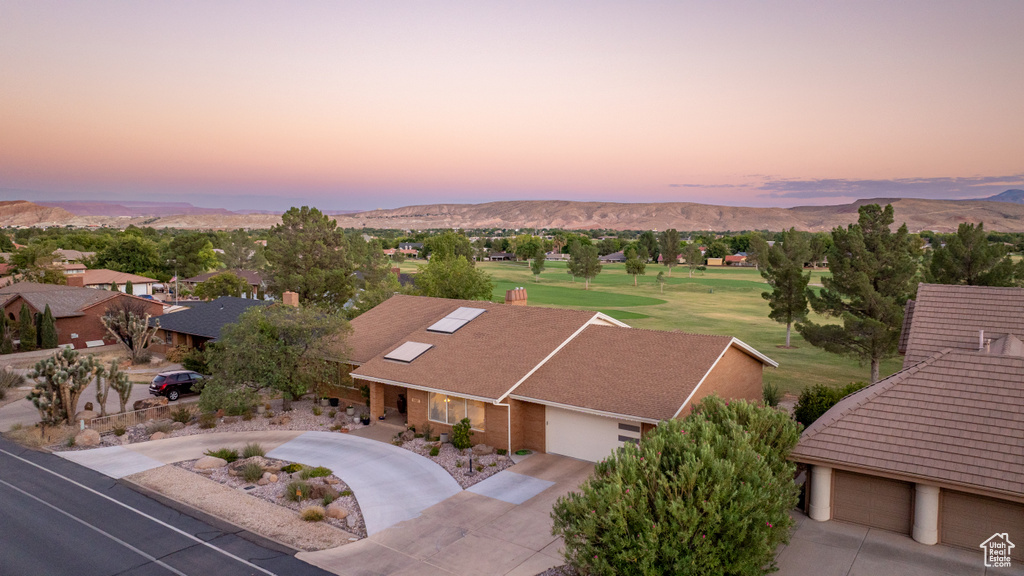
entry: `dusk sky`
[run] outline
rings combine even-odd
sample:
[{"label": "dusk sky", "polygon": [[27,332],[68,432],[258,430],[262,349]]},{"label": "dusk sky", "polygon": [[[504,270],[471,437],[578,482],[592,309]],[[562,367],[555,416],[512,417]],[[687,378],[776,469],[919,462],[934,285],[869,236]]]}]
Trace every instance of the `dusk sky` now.
[{"label": "dusk sky", "polygon": [[755,206],[830,204],[871,197],[979,198],[1024,185],[1024,1],[605,2],[601,1],[429,2],[21,1],[0,0],[0,199],[182,200],[210,207],[278,209],[305,202],[328,210],[387,208],[413,204],[529,199],[622,201],[682,201]]}]

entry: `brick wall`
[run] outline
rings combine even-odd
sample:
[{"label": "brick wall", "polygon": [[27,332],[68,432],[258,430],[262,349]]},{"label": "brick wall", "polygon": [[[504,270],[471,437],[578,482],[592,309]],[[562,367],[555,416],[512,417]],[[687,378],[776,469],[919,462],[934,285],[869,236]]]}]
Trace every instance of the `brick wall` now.
[{"label": "brick wall", "polygon": [[512,414],[512,428],[513,450],[528,449],[538,452],[546,452],[546,409],[544,405],[516,400],[511,400]]},{"label": "brick wall", "polygon": [[[508,408],[487,403],[485,407],[485,423],[486,431],[474,431],[470,441],[474,444],[486,444],[496,448],[507,449],[508,445]],[[417,430],[422,430],[424,425],[429,424],[436,436],[445,431],[450,433],[452,427],[446,424],[428,420],[428,392],[408,388],[407,397],[408,401],[407,420],[408,425],[415,426]]]},{"label": "brick wall", "polygon": [[[73,344],[75,349],[82,349],[86,347],[86,342],[102,340],[107,344],[112,344],[116,343],[103,326],[100,320],[109,305],[115,302],[111,299],[83,310],[84,315],[56,319],[55,324],[57,329],[59,345]],[[4,307],[4,312],[9,320],[12,315],[17,319],[24,299],[18,297]],[[147,301],[146,306],[149,313],[156,316],[161,315],[163,309],[160,303]],[[30,304],[29,308],[32,313],[42,313],[43,311],[34,309]],[[124,299],[129,296],[119,296]]]},{"label": "brick wall", "polygon": [[[691,399],[688,408],[690,409],[701,399],[714,393],[723,398],[730,398],[754,400],[761,400],[763,396],[762,385],[763,364],[735,347],[730,347]],[[689,413],[688,409],[683,412]]]}]

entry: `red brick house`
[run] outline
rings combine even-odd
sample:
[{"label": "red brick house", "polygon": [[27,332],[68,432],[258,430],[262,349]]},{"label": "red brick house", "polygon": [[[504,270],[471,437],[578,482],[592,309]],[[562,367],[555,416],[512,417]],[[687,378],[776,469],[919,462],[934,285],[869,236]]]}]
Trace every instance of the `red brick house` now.
[{"label": "red brick house", "polygon": [[623,323],[598,312],[397,295],[352,321],[353,332],[347,339],[353,387],[369,386],[371,416],[376,418],[397,407],[399,395],[406,397],[406,422],[420,429],[428,423],[435,432],[450,431],[451,425],[468,416],[472,423],[474,442],[511,450],[526,448],[594,461],[603,458],[622,443],[638,441],[642,433],[663,420],[685,415],[695,401],[710,394],[755,400],[762,398],[762,366],[777,364],[736,338],[633,329]]},{"label": "red brick house", "polygon": [[0,304],[8,320],[16,320],[24,302],[33,314],[42,314],[48,304],[55,319],[59,345],[72,347],[77,349],[116,343],[109,335],[100,320],[109,306],[128,301],[153,316],[161,316],[164,308],[160,302],[116,292],[87,288],[22,282],[0,288]]}]

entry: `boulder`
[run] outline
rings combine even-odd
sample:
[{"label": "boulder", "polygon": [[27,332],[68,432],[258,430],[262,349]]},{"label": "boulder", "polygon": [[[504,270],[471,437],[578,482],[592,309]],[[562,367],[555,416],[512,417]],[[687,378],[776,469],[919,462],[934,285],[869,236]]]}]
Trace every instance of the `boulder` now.
[{"label": "boulder", "polygon": [[332,477],[328,477],[323,480],[328,484],[331,485],[336,485],[340,483],[341,482],[337,479]]},{"label": "boulder", "polygon": [[265,478],[261,478],[261,479],[257,481],[257,485],[261,486],[265,486],[269,484],[269,480]]},{"label": "boulder", "polygon": [[493,454],[496,450],[494,448],[488,445],[484,444],[477,444],[472,447],[472,453],[476,456],[481,456]]},{"label": "boulder", "polygon": [[77,413],[76,414],[73,420],[74,423],[78,423],[84,419],[87,424],[93,419],[99,417],[99,414],[94,411],[90,409],[86,409]]},{"label": "boulder", "polygon": [[290,416],[284,415],[276,416],[270,419],[269,422],[272,425],[285,425],[290,424],[291,420]]},{"label": "boulder", "polygon": [[403,442],[407,442],[412,441],[415,437],[415,433],[411,430],[405,430],[400,436],[400,440]]},{"label": "boulder", "polygon": [[149,439],[152,441],[153,440],[158,440],[162,439],[167,438],[168,435],[166,433],[159,431],[157,431],[152,434]]},{"label": "boulder", "polygon": [[268,472],[264,472],[262,476],[263,479],[269,479],[271,474]]},{"label": "boulder", "polygon": [[353,529],[355,528],[357,523],[357,519],[355,515],[350,515],[346,518],[346,522],[349,529]]},{"label": "boulder", "polygon": [[181,422],[173,422],[171,425],[171,429],[174,430],[180,430],[184,428],[185,424]]},{"label": "boulder", "polygon": [[160,396],[162,397],[140,399],[134,402],[132,406],[133,410],[140,410],[160,406],[166,406],[168,403],[168,398]]},{"label": "boulder", "polygon": [[87,411],[93,411],[94,407],[92,402],[86,402],[84,406],[84,410]]},{"label": "boulder", "polygon": [[223,418],[223,424],[233,424],[239,421],[240,418],[237,416],[229,416]]},{"label": "boulder", "polygon": [[81,446],[90,447],[99,445],[101,440],[100,435],[97,431],[90,429],[86,429],[77,434],[74,439],[74,444],[77,446]]},{"label": "boulder", "polygon": [[338,502],[333,502],[327,506],[326,511],[328,517],[338,519],[344,519],[348,517],[350,513],[345,507]]},{"label": "boulder", "polygon": [[323,484],[312,484],[310,494],[311,498],[319,500],[329,495],[333,499],[339,498],[340,494],[338,490],[329,485]]},{"label": "boulder", "polygon": [[267,478],[270,483],[276,483],[278,480],[278,476],[275,474],[270,474],[268,478]]},{"label": "boulder", "polygon": [[227,460],[211,456],[204,456],[197,461],[194,465],[194,468],[198,470],[210,470],[228,465]]}]

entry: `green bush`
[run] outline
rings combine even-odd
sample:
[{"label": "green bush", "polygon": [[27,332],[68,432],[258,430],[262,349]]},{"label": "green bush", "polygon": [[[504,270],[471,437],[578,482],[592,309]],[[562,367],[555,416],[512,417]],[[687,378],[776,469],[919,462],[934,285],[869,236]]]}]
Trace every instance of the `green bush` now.
[{"label": "green bush", "polygon": [[532,451],[527,449],[520,449],[515,452],[516,455],[523,456],[527,455],[532,454]]},{"label": "green bush", "polygon": [[299,479],[288,484],[285,491],[286,498],[295,502],[299,502],[310,498],[312,489],[311,485],[307,482]]},{"label": "green bush", "polygon": [[209,456],[220,458],[230,463],[238,460],[239,456],[237,450],[226,448],[222,448],[215,451],[208,450],[204,453]]},{"label": "green bush", "polygon": [[244,446],[242,453],[242,458],[249,458],[257,456],[261,457],[265,456],[265,451],[259,443],[249,443]]},{"label": "green bush", "polygon": [[184,354],[181,362],[184,369],[194,371],[206,375],[212,374],[208,362],[207,355],[205,351],[193,348]]},{"label": "green bush", "polygon": [[779,401],[782,399],[782,393],[778,385],[772,382],[766,380],[763,384],[763,401],[769,406],[774,407],[778,406]]},{"label": "green bush", "polygon": [[575,491],[558,499],[553,508],[554,534],[564,538],[566,560],[581,574],[601,575],[722,574],[759,576],[773,569],[777,546],[787,541],[794,522],[789,513],[797,503],[798,489],[793,480],[795,465],[786,458],[799,439],[800,427],[781,411],[746,401],[726,402],[712,395],[698,404],[694,412],[683,420],[667,420],[646,435],[639,445],[627,444],[596,465],[594,474]]},{"label": "green bush", "polygon": [[301,470],[304,468],[303,465],[297,463],[293,463],[282,467],[282,472],[292,474]]},{"label": "green bush", "polygon": [[325,467],[320,466],[313,468],[303,468],[300,473],[300,478],[305,479],[324,477],[330,476],[333,472],[329,469]]},{"label": "green bush", "polygon": [[309,506],[304,508],[300,512],[300,518],[305,521],[310,522],[316,522],[321,521],[326,517],[326,513],[323,507],[319,506]]},{"label": "green bush", "polygon": [[325,494],[322,499],[322,505],[325,507],[329,506],[336,498],[337,497],[331,494]]},{"label": "green bush", "polygon": [[855,382],[839,388],[834,388],[821,384],[817,384],[802,391],[794,408],[794,419],[806,427],[810,425],[844,397],[865,387],[868,384],[861,382]]},{"label": "green bush", "polygon": [[205,429],[210,429],[215,427],[217,422],[217,418],[216,413],[212,412],[205,412],[200,415],[198,419],[199,423],[199,427]]},{"label": "green bush", "polygon": [[508,450],[499,448],[500,449],[496,449],[496,453],[497,455],[502,456],[507,455],[507,451]]},{"label": "green bush", "polygon": [[250,461],[243,464],[238,471],[244,480],[249,483],[254,483],[258,481],[262,478],[264,471],[262,467],[258,463]]},{"label": "green bush", "polygon": [[435,446],[431,448],[429,454],[431,457],[435,457],[439,455],[439,448]]},{"label": "green bush", "polygon": [[345,490],[340,493],[340,496],[346,497],[351,496],[353,494],[351,490]]},{"label": "green bush", "polygon": [[113,431],[114,435],[119,437],[124,435],[127,431],[126,427],[122,426],[118,426],[114,427],[112,431]]},{"label": "green bush", "polygon": [[188,407],[182,406],[171,412],[171,417],[172,421],[181,423],[187,425],[193,419],[193,411]]},{"label": "green bush", "polygon": [[314,416],[318,416],[322,415],[323,411],[321,407],[318,405],[314,404],[312,407],[312,412]]},{"label": "green bush", "polygon": [[470,438],[473,434],[470,429],[471,425],[469,418],[464,418],[452,427],[451,438],[450,437],[451,443],[455,448],[460,450],[470,448],[472,445]]}]

